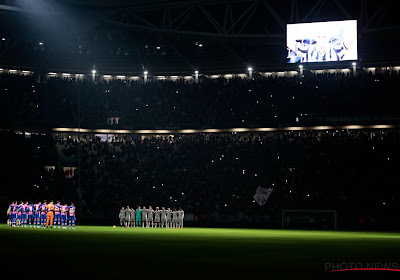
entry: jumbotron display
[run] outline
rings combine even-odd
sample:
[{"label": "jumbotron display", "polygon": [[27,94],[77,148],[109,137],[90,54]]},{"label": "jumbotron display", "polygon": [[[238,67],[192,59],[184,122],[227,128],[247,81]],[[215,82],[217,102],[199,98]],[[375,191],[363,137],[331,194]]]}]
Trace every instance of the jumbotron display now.
[{"label": "jumbotron display", "polygon": [[357,20],[346,20],[344,21],[337,21],[321,22],[305,23],[287,24],[287,35],[288,63],[324,62],[358,60],[357,49]]}]

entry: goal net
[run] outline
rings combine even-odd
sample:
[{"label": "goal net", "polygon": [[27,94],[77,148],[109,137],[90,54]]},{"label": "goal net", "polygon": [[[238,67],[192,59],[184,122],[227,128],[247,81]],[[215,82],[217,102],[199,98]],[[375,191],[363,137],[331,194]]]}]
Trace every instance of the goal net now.
[{"label": "goal net", "polygon": [[332,230],[337,230],[337,212],[334,210],[282,210],[282,229],[309,229]]}]

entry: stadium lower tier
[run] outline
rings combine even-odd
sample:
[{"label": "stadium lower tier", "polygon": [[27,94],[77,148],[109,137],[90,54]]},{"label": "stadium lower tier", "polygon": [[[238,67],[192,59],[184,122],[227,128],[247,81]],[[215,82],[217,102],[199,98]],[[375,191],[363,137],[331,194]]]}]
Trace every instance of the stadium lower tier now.
[{"label": "stadium lower tier", "polygon": [[[19,199],[30,201],[50,200],[56,198],[62,201],[74,201],[77,206],[77,218],[83,224],[95,223],[118,224],[118,214],[121,206],[135,208],[141,206],[183,208],[185,212],[185,223],[189,226],[237,226],[282,227],[282,210],[336,210],[339,228],[373,228],[388,229],[399,228],[400,223],[398,218],[400,193],[398,187],[400,178],[397,171],[400,161],[399,139],[400,131],[396,129],[369,129],[364,130],[294,131],[251,133],[210,133],[163,135],[114,135],[113,140],[97,136],[71,133],[57,134],[48,133],[26,134],[10,131],[2,131],[0,176],[8,183],[1,196],[2,209],[6,209],[11,202]],[[268,199],[258,199],[258,187],[270,191]],[[322,220],[317,217],[308,217],[308,221]],[[332,223],[328,220],[324,223],[330,227]]]}]

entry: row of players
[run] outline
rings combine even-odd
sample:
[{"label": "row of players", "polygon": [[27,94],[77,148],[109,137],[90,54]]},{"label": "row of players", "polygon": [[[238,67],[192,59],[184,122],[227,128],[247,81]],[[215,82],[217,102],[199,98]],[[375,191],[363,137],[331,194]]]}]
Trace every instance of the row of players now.
[{"label": "row of players", "polygon": [[49,204],[45,199],[43,203],[39,202],[36,204],[30,204],[27,202],[23,203],[22,200],[19,205],[17,201],[10,203],[7,213],[9,217],[8,226],[13,227],[19,226],[24,227],[28,227],[27,224],[31,227],[33,222],[33,228],[42,228],[47,227],[53,228],[53,222],[55,229],[58,224],[58,228],[66,229],[69,219],[69,228],[75,229],[75,207],[73,202],[69,207],[67,204],[62,205],[59,201],[55,204],[51,200]]},{"label": "row of players", "polygon": [[174,207],[173,211],[169,208],[165,209],[165,207],[159,208],[158,206],[154,211],[150,205],[148,209],[144,205],[142,209],[139,205],[136,210],[127,206],[126,208],[122,207],[119,214],[120,224],[122,228],[122,226],[129,227],[138,227],[142,226],[142,228],[157,227],[163,228],[164,226],[167,228],[183,228],[184,211],[180,207],[177,211]]}]

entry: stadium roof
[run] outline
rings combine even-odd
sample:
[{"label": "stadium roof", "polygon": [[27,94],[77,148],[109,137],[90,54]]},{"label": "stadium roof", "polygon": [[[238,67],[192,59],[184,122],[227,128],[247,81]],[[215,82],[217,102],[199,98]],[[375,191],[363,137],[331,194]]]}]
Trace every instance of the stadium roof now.
[{"label": "stadium roof", "polygon": [[358,1],[294,0],[273,1],[269,0],[217,0],[211,1],[189,0],[185,1],[141,0],[137,1],[123,0],[104,1],[96,0],[35,0],[34,2],[26,0],[0,0],[0,67],[47,72],[54,71],[88,73],[95,67],[100,72],[111,74],[124,73],[140,74],[147,70],[154,74],[193,73],[195,69],[203,73],[241,73],[249,66],[261,71],[285,67],[295,67],[286,65],[286,23],[355,19],[358,20],[358,30],[359,60],[367,63],[397,64],[400,60],[398,49],[400,45],[397,34],[400,27],[394,1],[382,1],[362,0]]}]

